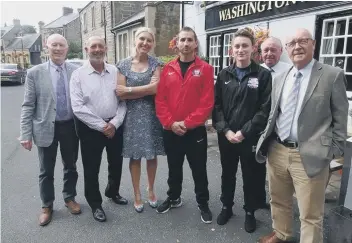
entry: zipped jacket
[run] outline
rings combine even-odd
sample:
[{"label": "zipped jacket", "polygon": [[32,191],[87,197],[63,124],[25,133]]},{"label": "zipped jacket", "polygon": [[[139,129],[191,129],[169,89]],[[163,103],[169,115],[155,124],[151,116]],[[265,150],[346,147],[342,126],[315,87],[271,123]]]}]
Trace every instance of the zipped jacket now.
[{"label": "zipped jacket", "polygon": [[178,62],[178,58],[165,65],[162,71],[155,99],[156,103],[156,114],[164,128],[165,129],[170,130],[173,123],[179,121],[184,121],[186,128],[191,129],[205,124],[206,121],[211,114],[214,103],[214,84],[213,67],[198,57],[196,57],[194,62],[191,64],[183,77],[182,75],[180,66]]},{"label": "zipped jacket", "polygon": [[272,79],[271,74],[268,70],[252,61],[249,67],[249,72],[240,81],[235,70],[235,64],[224,69],[218,74],[215,86],[215,103],[212,118],[214,128],[219,132],[225,133],[230,130],[234,132],[241,131],[245,139],[255,138],[259,138],[260,133],[265,129],[270,111],[271,105],[271,101]]}]

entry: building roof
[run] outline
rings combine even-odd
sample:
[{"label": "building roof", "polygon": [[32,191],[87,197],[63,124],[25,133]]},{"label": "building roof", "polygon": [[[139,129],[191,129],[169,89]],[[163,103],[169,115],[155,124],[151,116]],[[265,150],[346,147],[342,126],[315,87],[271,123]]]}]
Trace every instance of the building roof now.
[{"label": "building roof", "polygon": [[112,28],[112,30],[123,29],[121,28],[127,27],[131,24],[138,22],[139,22],[145,18],[145,11],[143,8],[141,11],[126,18],[120,21],[116,26]]},{"label": "building roof", "polygon": [[14,27],[14,25],[10,25],[12,26],[1,27],[1,37],[2,37]]},{"label": "building roof", "polygon": [[43,27],[44,29],[57,28],[64,27],[62,26],[66,25],[74,20],[79,17],[79,14],[77,13],[70,13],[72,14],[64,15],[62,16],[48,24]]},{"label": "building roof", "polygon": [[41,35],[37,33],[35,34],[29,34],[25,35],[21,38],[15,38],[13,42],[8,46],[7,45],[6,49],[15,50],[21,50],[22,48],[22,40],[23,42],[23,47],[24,49],[28,49],[32,47],[32,46],[35,42],[40,36]]}]

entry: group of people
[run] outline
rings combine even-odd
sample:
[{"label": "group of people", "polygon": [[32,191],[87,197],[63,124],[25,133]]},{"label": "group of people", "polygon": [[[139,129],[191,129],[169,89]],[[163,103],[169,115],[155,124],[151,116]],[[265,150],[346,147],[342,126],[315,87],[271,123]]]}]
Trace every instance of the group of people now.
[{"label": "group of people", "polygon": [[[218,225],[225,225],[232,217],[238,164],[241,164],[244,196],[245,230],[250,233],[256,230],[255,210],[270,207],[273,221],[273,233],[258,239],[259,243],[279,243],[292,242],[293,193],[296,193],[300,213],[301,227],[300,242],[321,243],[325,190],[328,178],[330,160],[343,155],[347,129],[348,102],[346,95],[346,80],[342,70],[316,61],[313,57],[315,41],[307,29],[299,29],[286,39],[285,48],[294,66],[279,62],[283,49],[280,39],[269,37],[261,46],[264,63],[260,66],[251,59],[255,40],[251,33],[244,29],[235,32],[232,42],[233,64],[221,70],[214,85],[213,67],[196,56],[198,42],[196,33],[189,27],[182,28],[178,35],[177,42],[178,58],[164,65],[148,54],[155,44],[155,37],[150,29],[143,27],[135,33],[135,53],[128,58],[118,63],[117,67],[104,62],[106,47],[104,39],[96,36],[90,37],[85,48],[89,59],[81,68],[75,67],[65,61],[68,47],[64,37],[56,34],[49,37],[47,43],[50,56],[49,62],[34,67],[28,71],[21,115],[21,145],[31,151],[33,141],[37,145],[40,164],[39,180],[42,209],[39,219],[40,226],[48,224],[52,217],[54,197],[54,168],[59,143],[64,169],[64,184],[63,195],[65,204],[73,215],[81,213],[80,206],[75,200],[77,177],[76,164],[80,140],[84,175],[85,197],[92,210],[94,219],[101,222],[106,220],[98,179],[103,150],[106,148],[108,165],[108,182],[104,195],[121,205],[129,202],[119,194],[123,157],[131,159],[129,165],[134,192],[134,208],[139,214],[144,208],[140,187],[141,159],[145,158],[147,162],[148,188],[148,204],[160,214],[183,205],[181,200],[184,156],[190,165],[195,186],[194,190],[202,222],[212,223],[212,213],[208,206],[209,196],[207,170],[207,135],[205,125],[210,116],[217,132],[222,170],[220,199],[223,205],[217,220]],[[154,189],[158,155],[166,155],[169,170],[167,198],[159,205]],[[265,180],[268,171],[270,206],[266,201]]]}]

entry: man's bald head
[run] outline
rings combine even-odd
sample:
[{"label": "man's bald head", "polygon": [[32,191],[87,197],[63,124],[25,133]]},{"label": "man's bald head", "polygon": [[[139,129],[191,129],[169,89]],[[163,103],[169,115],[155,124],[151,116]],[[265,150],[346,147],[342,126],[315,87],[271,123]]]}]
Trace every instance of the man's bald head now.
[{"label": "man's bald head", "polygon": [[53,34],[49,36],[47,40],[47,46],[49,53],[50,58],[55,64],[60,65],[65,61],[67,52],[68,50],[68,44],[66,38],[59,34]]},{"label": "man's bald head", "polygon": [[315,48],[315,40],[314,40],[312,35],[307,29],[303,28],[298,28],[292,35],[287,37],[286,40],[286,49],[291,60],[297,69],[300,69],[306,66],[313,58],[313,56]]},{"label": "man's bald head", "polygon": [[99,36],[93,36],[89,37],[86,43],[86,47],[88,47],[93,43],[99,42],[100,43],[104,45],[105,47],[105,42],[104,38],[103,38]]},{"label": "man's bald head", "polygon": [[104,60],[107,49],[104,38],[103,38],[99,36],[92,36],[87,40],[85,48],[86,51],[88,56],[91,63],[99,64],[104,63]]},{"label": "man's bald head", "polygon": [[48,45],[54,42],[59,41],[63,42],[67,45],[65,46],[68,46],[67,39],[66,41],[65,37],[59,34],[53,34],[49,36],[47,40],[47,43],[46,44]]},{"label": "man's bald head", "polygon": [[274,37],[268,37],[261,45],[261,52],[262,58],[265,64],[270,68],[276,65],[279,61],[282,54],[282,46],[281,42],[278,38]]}]

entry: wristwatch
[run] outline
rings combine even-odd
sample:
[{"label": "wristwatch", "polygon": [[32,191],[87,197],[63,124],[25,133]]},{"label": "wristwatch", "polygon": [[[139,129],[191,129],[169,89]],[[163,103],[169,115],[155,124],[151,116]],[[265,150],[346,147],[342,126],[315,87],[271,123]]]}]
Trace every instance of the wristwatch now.
[{"label": "wristwatch", "polygon": [[132,91],[132,87],[128,87],[128,92],[131,93]]}]

